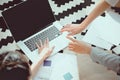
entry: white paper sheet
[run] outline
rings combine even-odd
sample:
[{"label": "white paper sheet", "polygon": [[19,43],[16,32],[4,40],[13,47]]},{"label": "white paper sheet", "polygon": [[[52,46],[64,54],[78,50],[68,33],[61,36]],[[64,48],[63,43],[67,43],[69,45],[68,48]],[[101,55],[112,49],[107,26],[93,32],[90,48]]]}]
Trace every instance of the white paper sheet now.
[{"label": "white paper sheet", "polygon": [[94,28],[92,25],[91,25],[88,31],[85,36],[84,36],[82,40],[86,42],[97,46],[102,48],[110,50],[110,49],[112,45],[112,44],[102,39],[99,34]]},{"label": "white paper sheet", "polygon": [[72,79],[70,80],[80,80],[79,77],[79,73],[78,69],[77,58],[75,54],[65,53],[61,54],[63,53],[59,53],[55,55],[48,58],[47,60],[51,60],[52,62],[52,63],[50,67],[46,67],[42,65],[40,69],[37,74],[33,80],[65,80],[64,77],[64,76],[66,73],[70,73],[72,75]]},{"label": "white paper sheet", "polygon": [[92,27],[96,30],[96,32],[100,34],[100,36],[98,36],[105,40],[115,45],[118,45],[120,42],[120,23],[114,20],[110,15],[106,14],[106,16],[104,19],[103,17],[99,17],[92,23]]}]

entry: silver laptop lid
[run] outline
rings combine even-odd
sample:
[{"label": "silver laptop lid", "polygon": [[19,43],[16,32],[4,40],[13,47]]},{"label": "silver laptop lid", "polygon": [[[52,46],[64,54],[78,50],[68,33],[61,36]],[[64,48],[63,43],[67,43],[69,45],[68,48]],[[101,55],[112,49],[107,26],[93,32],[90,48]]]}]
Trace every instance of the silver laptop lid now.
[{"label": "silver laptop lid", "polygon": [[34,34],[39,31],[45,28],[46,26],[47,25],[55,21],[55,19],[50,6],[48,0],[29,0],[24,2],[23,2],[14,7],[11,8],[2,12],[2,14],[7,24],[9,29],[11,30],[12,34],[16,41],[16,42],[20,40],[23,40]]}]

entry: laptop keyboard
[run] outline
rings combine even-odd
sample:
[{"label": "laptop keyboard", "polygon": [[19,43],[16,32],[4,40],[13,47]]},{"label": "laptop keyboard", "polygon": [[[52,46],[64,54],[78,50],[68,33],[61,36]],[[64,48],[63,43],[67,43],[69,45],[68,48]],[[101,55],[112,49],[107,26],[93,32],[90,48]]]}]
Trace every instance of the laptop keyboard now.
[{"label": "laptop keyboard", "polygon": [[61,32],[54,26],[52,27],[37,35],[30,39],[25,42],[24,42],[26,46],[31,50],[29,51],[34,51],[36,48],[37,50],[36,41],[38,44],[40,39],[44,44],[44,40],[48,38],[49,40],[50,41],[54,39],[59,36],[60,36]]}]

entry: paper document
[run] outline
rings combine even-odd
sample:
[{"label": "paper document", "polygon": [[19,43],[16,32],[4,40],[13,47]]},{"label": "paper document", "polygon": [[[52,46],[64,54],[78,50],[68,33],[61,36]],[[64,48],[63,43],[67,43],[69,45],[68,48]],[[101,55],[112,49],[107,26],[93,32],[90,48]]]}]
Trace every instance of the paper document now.
[{"label": "paper document", "polygon": [[85,36],[84,36],[82,40],[86,42],[97,46],[102,48],[110,50],[110,49],[112,45],[112,44],[102,39],[98,33],[94,28],[92,25],[91,25],[88,31]]},{"label": "paper document", "polygon": [[115,45],[119,45],[120,43],[120,23],[114,20],[110,15],[106,14],[106,17],[104,18],[100,16],[101,17],[99,17],[94,21],[93,22],[91,27],[92,27],[97,31],[95,32],[99,33],[99,37],[100,37],[105,40]]},{"label": "paper document", "polygon": [[79,80],[79,73],[78,69],[77,58],[75,54],[64,53],[62,54],[63,53],[59,53],[55,55],[50,57],[46,60],[44,62],[40,67],[40,68],[37,74],[33,80]]}]

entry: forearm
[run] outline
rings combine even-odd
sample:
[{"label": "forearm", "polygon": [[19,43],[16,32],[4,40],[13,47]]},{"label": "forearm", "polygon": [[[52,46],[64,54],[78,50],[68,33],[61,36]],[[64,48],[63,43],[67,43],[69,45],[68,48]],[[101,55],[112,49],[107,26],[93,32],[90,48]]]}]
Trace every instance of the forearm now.
[{"label": "forearm", "polygon": [[103,13],[106,9],[110,7],[110,5],[106,2],[103,0],[100,1],[102,2],[99,2],[96,6],[88,16],[81,24],[85,29],[96,17],[97,17]]},{"label": "forearm", "polygon": [[40,60],[37,62],[32,64],[31,67],[32,74],[32,78],[34,78],[39,69],[41,65],[44,61],[52,52],[53,51],[48,49],[50,48],[44,48],[40,53],[39,57],[40,55]]},{"label": "forearm", "polygon": [[115,71],[115,72],[120,74],[120,56],[114,55],[116,54],[111,54],[107,52],[97,48],[92,48],[90,55],[93,61],[96,62],[97,62],[105,66],[114,71]]},{"label": "forearm", "polygon": [[32,80],[34,78],[39,69],[41,65],[45,59],[43,57],[41,60],[36,63],[35,63],[31,65],[31,69],[32,75],[31,74]]}]

